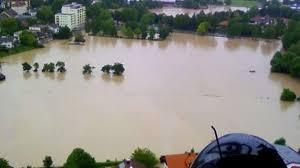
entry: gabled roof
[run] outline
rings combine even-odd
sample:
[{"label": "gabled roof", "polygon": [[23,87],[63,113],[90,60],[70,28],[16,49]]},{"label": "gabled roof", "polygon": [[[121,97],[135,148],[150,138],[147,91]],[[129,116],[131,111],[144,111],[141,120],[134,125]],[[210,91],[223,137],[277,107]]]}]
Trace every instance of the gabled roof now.
[{"label": "gabled roof", "polygon": [[0,14],[3,16],[9,17],[13,17],[17,16],[17,12],[12,9],[9,9],[4,11]]},{"label": "gabled roof", "polygon": [[169,168],[188,168],[196,158],[198,154],[193,152],[191,153],[187,152],[182,154],[177,154],[165,155],[160,158],[161,162],[166,163],[168,167]]},{"label": "gabled roof", "polygon": [[13,37],[0,37],[0,43],[8,42],[12,42],[11,43],[15,40],[14,39]]},{"label": "gabled roof", "polygon": [[125,160],[116,167],[118,168],[146,168],[146,166],[145,166],[139,162],[132,160]]}]

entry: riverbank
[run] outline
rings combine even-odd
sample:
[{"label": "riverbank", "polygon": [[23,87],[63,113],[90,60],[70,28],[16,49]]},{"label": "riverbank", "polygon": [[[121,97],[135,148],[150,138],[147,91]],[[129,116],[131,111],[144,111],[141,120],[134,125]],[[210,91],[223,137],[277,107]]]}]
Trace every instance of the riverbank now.
[{"label": "riverbank", "polygon": [[8,50],[9,51],[0,51],[0,58],[1,58],[12,55],[17,54],[28,51],[39,48],[44,48],[42,47],[38,47],[26,46],[20,45],[22,46],[18,46]]}]

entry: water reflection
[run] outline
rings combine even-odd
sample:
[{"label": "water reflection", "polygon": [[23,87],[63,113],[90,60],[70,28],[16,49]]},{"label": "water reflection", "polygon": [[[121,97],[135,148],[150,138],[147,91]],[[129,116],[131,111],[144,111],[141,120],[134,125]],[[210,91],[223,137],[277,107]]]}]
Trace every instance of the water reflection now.
[{"label": "water reflection", "polygon": [[43,75],[47,78],[51,80],[54,80],[55,78],[55,73],[47,72],[43,72]]},{"label": "water reflection", "polygon": [[114,75],[103,73],[101,76],[102,80],[106,82],[112,82],[118,84],[122,83],[124,80],[124,75]]},{"label": "water reflection", "polygon": [[91,74],[83,74],[83,78],[88,81],[94,78],[95,77]]},{"label": "water reflection", "polygon": [[58,81],[64,81],[65,79],[66,73],[68,72],[63,72],[65,73],[57,73],[56,78]]},{"label": "water reflection", "polygon": [[23,77],[26,81],[27,80],[32,76],[32,73],[30,72],[23,72]]},{"label": "water reflection", "polygon": [[34,75],[35,79],[39,79],[39,75],[40,77],[39,72],[34,72]]}]

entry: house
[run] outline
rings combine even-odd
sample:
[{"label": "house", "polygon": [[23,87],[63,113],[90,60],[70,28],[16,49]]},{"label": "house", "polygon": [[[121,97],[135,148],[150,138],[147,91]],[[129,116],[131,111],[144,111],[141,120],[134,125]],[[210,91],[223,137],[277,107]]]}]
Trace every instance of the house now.
[{"label": "house", "polygon": [[0,37],[0,46],[4,46],[6,48],[10,49],[14,47],[14,38],[13,37],[9,37],[4,36]]},{"label": "house", "polygon": [[160,157],[160,161],[161,163],[167,165],[164,167],[171,168],[189,168],[190,166],[196,158],[198,154],[193,152],[186,152],[182,154],[178,154],[166,155]]},{"label": "house", "polygon": [[276,149],[278,153],[281,157],[285,163],[288,168],[300,168],[300,155],[295,151],[291,148],[287,146],[279,145],[275,144],[274,146]]},{"label": "house", "polygon": [[4,11],[0,14],[1,18],[8,18],[13,17],[14,18],[18,15],[17,12],[12,9],[9,9]]},{"label": "house", "polygon": [[250,23],[255,24],[259,24],[268,25],[272,23],[272,19],[268,16],[256,16],[250,19]]},{"label": "house", "polygon": [[48,26],[46,25],[31,25],[33,26],[29,26],[29,30],[32,32],[44,32],[48,31]]},{"label": "house", "polygon": [[147,167],[143,165],[143,164],[133,160],[125,159],[124,161],[117,166],[115,167],[118,168],[145,168]]},{"label": "house", "polygon": [[20,34],[23,32],[21,31],[16,31],[18,32],[14,32],[13,36],[15,40],[15,41],[19,42],[20,40]]},{"label": "house", "polygon": [[60,28],[58,25],[54,24],[50,24],[49,26],[48,24],[48,28],[51,32],[56,33],[60,32],[59,31],[59,27]]},{"label": "house", "polygon": [[224,28],[228,27],[229,23],[228,20],[225,20],[218,23],[219,28],[220,27]]},{"label": "house", "polygon": [[290,8],[296,10],[300,10],[300,3],[292,3],[294,4],[290,4],[289,7]]},{"label": "house", "polygon": [[23,1],[17,1],[17,2],[11,5],[11,9],[13,9],[18,15],[22,15],[28,11],[28,7],[27,4]]}]

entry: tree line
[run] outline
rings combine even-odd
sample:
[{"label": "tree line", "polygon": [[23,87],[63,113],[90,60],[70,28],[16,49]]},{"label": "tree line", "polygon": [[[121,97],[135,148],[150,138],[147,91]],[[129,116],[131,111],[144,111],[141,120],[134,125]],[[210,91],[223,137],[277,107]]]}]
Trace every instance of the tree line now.
[{"label": "tree line", "polygon": [[[83,149],[79,148],[75,148],[69,155],[63,166],[59,166],[59,167],[64,168],[97,168],[114,167],[120,164],[122,161],[115,160],[115,161],[106,160],[105,162],[96,162],[95,158],[93,157],[87,152]],[[150,149],[146,148],[138,148],[133,151],[133,152],[130,157],[131,160],[138,162],[143,165],[147,168],[154,168],[159,162],[159,161],[156,156]],[[46,156],[43,161],[43,168],[49,168],[54,167],[53,162],[53,160],[51,156]],[[9,163],[6,159],[2,158],[0,158],[0,167],[3,168],[10,168]],[[27,166],[27,168],[31,168],[31,166]]]}]

